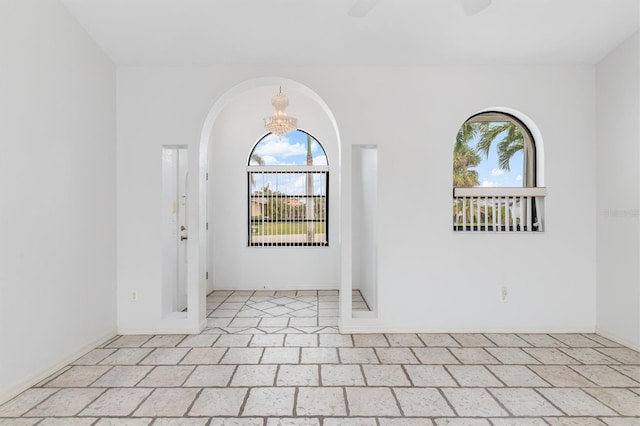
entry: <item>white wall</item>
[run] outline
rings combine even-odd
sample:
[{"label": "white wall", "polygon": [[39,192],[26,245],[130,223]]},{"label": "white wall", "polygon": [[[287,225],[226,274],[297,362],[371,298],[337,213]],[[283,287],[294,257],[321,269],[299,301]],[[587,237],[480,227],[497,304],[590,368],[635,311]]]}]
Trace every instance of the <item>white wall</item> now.
[{"label": "white wall", "polygon": [[354,145],[352,161],[352,279],[354,289],[359,289],[371,310],[377,312],[377,218],[377,147],[369,145]]},{"label": "white wall", "polygon": [[[206,88],[190,85],[181,69],[150,70],[118,67],[117,74],[117,231],[118,332],[123,334],[140,333],[181,333],[198,332],[204,319],[205,302],[198,297],[205,294],[205,282],[199,282],[196,276],[200,266],[197,258],[198,244],[198,144],[204,120],[213,102]],[[164,313],[162,307],[162,145],[185,145],[189,151],[189,178],[187,192],[187,220],[189,231],[187,251],[196,255],[196,259],[188,263],[188,316]],[[133,302],[131,295],[135,291],[138,299]]]},{"label": "white wall", "polygon": [[58,1],[42,0],[0,1],[0,193],[2,197],[0,212],[1,233],[0,250],[0,403],[115,333],[116,321],[115,240],[115,67]]},{"label": "white wall", "polygon": [[[129,328],[159,325],[159,261],[160,147],[164,144],[187,144],[196,159],[205,118],[217,99],[236,85],[253,78],[279,76],[295,80],[315,91],[331,108],[340,130],[342,163],[341,206],[342,280],[351,283],[351,144],[378,144],[378,319],[365,323],[346,320],[344,329],[382,330],[511,331],[594,331],[595,325],[595,72],[593,66],[551,67],[363,67],[264,67],[118,68],[118,147],[118,220],[119,326]],[[451,228],[451,171],[453,142],[460,125],[475,112],[498,105],[524,112],[537,124],[544,137],[547,226],[547,232],[533,235],[482,235],[454,234]],[[134,287],[140,292],[140,302],[130,303],[124,296]],[[270,112],[269,95],[260,103],[261,117]],[[500,287],[509,287],[509,302],[499,302]],[[246,264],[233,264],[235,272],[251,267]],[[247,152],[251,142],[245,142],[241,152]],[[297,113],[292,99],[290,113]],[[397,215],[399,210],[416,213]],[[195,159],[191,170],[199,170]]]},{"label": "white wall", "polygon": [[640,77],[638,32],[612,52],[597,65],[597,208],[597,325],[599,332],[635,348],[640,349],[640,281],[639,212],[640,177],[638,162],[640,158],[639,141],[639,107]]}]

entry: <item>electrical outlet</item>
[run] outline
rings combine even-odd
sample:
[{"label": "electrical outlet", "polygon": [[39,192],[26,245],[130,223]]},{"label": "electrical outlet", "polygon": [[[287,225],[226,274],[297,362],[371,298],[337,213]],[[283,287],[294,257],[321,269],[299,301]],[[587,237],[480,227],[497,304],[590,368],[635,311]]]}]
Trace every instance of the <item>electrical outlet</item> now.
[{"label": "electrical outlet", "polygon": [[138,292],[136,290],[132,290],[130,297],[130,299],[132,302],[136,302],[138,299]]},{"label": "electrical outlet", "polygon": [[508,290],[506,286],[502,286],[504,287],[501,287],[500,296],[500,300],[502,303],[506,303],[508,294]]}]

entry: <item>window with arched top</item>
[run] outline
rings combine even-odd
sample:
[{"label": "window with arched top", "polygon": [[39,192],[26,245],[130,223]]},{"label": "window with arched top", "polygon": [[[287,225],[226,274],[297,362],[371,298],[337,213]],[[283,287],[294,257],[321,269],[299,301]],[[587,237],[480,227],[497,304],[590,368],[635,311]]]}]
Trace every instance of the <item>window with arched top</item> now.
[{"label": "window with arched top", "polygon": [[269,132],[257,142],[250,153],[247,169],[248,175],[248,209],[249,213],[248,246],[328,246],[328,203],[329,169],[326,153],[320,143],[310,134],[301,130],[296,130],[281,137]]},{"label": "window with arched top", "polygon": [[531,132],[521,120],[507,113],[494,111],[487,111],[472,116],[463,123],[456,136],[453,155],[453,186],[454,190],[453,211],[453,223],[455,231],[502,231],[521,232],[540,231],[544,230],[543,213],[543,201],[546,190],[536,186],[536,146]]}]

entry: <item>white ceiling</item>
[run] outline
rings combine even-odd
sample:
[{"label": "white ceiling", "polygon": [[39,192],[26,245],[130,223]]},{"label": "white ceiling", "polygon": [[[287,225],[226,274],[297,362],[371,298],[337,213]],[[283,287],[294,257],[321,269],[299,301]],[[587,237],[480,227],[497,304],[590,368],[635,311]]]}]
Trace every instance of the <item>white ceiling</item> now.
[{"label": "white ceiling", "polygon": [[347,15],[356,0],[61,0],[64,4],[115,63],[126,65],[203,65],[226,64],[268,65],[275,64],[298,65],[324,64],[385,65],[435,64],[594,64],[639,28],[639,0],[496,0],[485,10],[474,16],[465,16],[459,0],[381,0],[365,18],[353,18]]}]

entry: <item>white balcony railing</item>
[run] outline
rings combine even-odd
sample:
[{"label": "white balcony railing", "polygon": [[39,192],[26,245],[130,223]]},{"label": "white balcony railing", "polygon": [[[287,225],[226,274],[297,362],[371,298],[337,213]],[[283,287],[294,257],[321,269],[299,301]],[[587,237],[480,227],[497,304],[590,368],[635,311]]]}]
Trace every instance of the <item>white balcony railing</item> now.
[{"label": "white balcony railing", "polygon": [[546,195],[546,188],[539,187],[531,188],[493,187],[489,188],[478,187],[474,188],[454,188],[453,199],[453,231],[484,232],[544,232],[545,219],[544,214],[544,199]]}]

